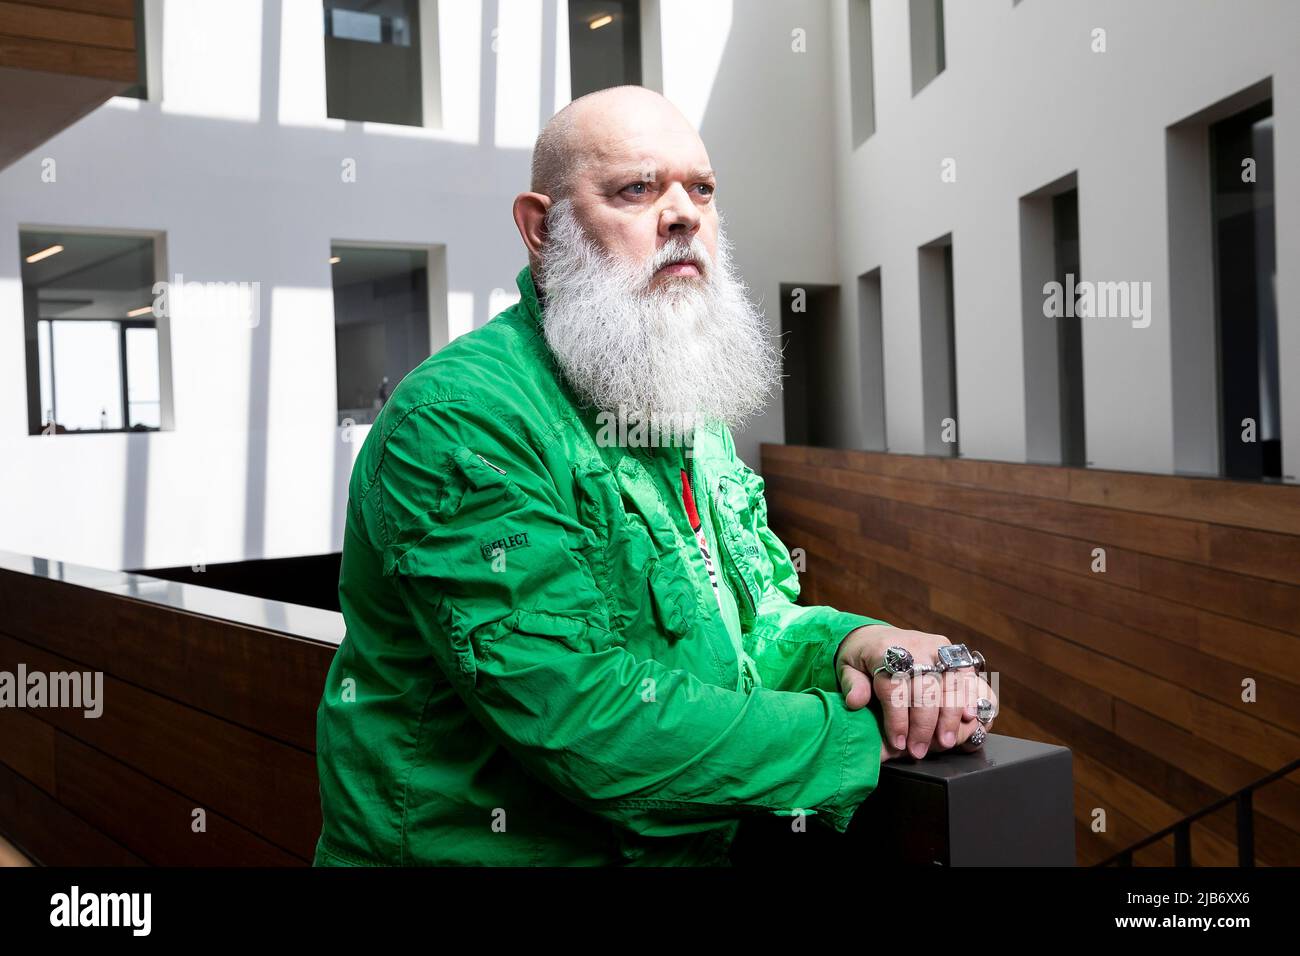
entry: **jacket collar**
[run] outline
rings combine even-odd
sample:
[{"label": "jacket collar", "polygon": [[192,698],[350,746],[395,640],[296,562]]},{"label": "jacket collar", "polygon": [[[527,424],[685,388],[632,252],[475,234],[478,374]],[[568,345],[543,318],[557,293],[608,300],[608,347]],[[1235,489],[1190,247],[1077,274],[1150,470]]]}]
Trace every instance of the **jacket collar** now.
[{"label": "jacket collar", "polygon": [[534,282],[530,267],[526,266],[517,274],[516,283],[521,295],[521,302],[528,317],[536,324],[540,324],[541,314],[545,304],[545,293],[537,288]]}]

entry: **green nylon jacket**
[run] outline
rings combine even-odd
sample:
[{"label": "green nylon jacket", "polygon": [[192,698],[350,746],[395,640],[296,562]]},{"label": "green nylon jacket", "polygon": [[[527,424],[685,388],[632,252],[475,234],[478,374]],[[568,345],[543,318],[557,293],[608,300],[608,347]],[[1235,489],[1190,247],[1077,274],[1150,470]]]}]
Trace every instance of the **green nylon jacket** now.
[{"label": "green nylon jacket", "polygon": [[[840,642],[853,628],[882,621],[822,606],[797,606],[798,581],[787,550],[767,526],[762,479],[737,458],[727,428],[698,429],[691,447],[618,447],[594,410],[578,402],[559,373],[541,332],[538,296],[527,267],[517,277],[521,301],[427,359],[398,384],[367,436],[351,475],[339,591],[347,632],[331,665],[316,718],[323,828],[315,852],[316,865],[677,865],[726,864],[728,849],[744,814],[812,815],[842,832],[877,783],[882,739],[874,711],[846,709],[832,664]],[[720,586],[716,597],[682,500],[681,470],[686,468]]]}]

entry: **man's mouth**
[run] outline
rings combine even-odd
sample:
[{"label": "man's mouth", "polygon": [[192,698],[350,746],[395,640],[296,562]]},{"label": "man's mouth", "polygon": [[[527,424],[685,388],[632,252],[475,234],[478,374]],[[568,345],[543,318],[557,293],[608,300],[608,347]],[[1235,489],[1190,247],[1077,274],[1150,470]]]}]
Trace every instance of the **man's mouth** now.
[{"label": "man's mouth", "polygon": [[667,264],[658,270],[657,275],[668,276],[690,276],[697,277],[701,275],[701,271],[694,261],[687,260]]}]

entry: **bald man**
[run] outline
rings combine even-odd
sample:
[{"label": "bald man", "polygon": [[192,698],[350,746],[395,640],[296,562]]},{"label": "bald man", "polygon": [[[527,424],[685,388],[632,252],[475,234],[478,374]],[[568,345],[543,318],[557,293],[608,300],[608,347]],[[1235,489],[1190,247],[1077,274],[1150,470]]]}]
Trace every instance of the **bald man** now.
[{"label": "bald man", "polygon": [[890,681],[901,649],[926,663],[949,641],[834,608],[797,605],[798,581],[786,549],[768,527],[762,480],[736,456],[731,431],[763,407],[779,377],[780,361],[760,313],[735,274],[714,196],[718,180],[697,132],[665,98],[639,87],[617,87],[580,98],[555,115],[537,140],[531,189],[515,198],[513,213],[529,259],[516,278],[522,300],[422,363],[396,387],[365,441],[351,477],[339,593],[348,631],[333,661],[318,711],[318,755],[323,818],[317,865],[451,864],[490,865],[725,864],[740,819],[752,813],[815,819],[842,832],[876,784],[882,760],[981,745],[992,691],[957,654],[940,674]]}]

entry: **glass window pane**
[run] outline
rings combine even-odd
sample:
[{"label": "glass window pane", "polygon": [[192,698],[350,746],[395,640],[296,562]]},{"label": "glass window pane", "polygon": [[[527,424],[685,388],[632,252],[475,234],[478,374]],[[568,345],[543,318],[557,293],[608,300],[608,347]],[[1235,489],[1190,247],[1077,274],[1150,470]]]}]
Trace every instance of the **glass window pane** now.
[{"label": "glass window pane", "polygon": [[356,424],[371,423],[397,383],[430,354],[427,265],[428,253],[420,250],[333,246],[330,255],[337,260],[332,266],[336,341],[336,366],[339,422],[349,419]]},{"label": "glass window pane", "polygon": [[[155,321],[149,311],[156,274],[155,241],[152,237],[22,229],[19,234],[25,324],[35,345],[28,353],[28,374],[33,385],[29,393],[28,433],[119,430],[130,425],[158,428],[163,417],[160,402],[160,359]],[[131,352],[128,376],[123,352]],[[130,414],[124,406],[130,402],[137,406]],[[131,396],[124,394],[123,385],[130,385]]]},{"label": "glass window pane", "polygon": [[640,4],[635,0],[569,0],[569,34],[571,97],[575,98],[598,90],[625,84],[640,85],[642,81],[640,46]]},{"label": "glass window pane", "polygon": [[73,432],[122,428],[121,403],[121,384],[118,323],[109,321],[59,321],[53,323],[53,367],[58,424]]},{"label": "glass window pane", "polygon": [[418,0],[324,0],[327,103],[327,116],[344,119],[421,126],[424,121],[420,49],[415,40],[419,30]]},{"label": "glass window pane", "polygon": [[160,428],[160,392],[157,333],[155,328],[141,328],[134,327],[126,329],[128,427],[133,428],[141,427]]}]

